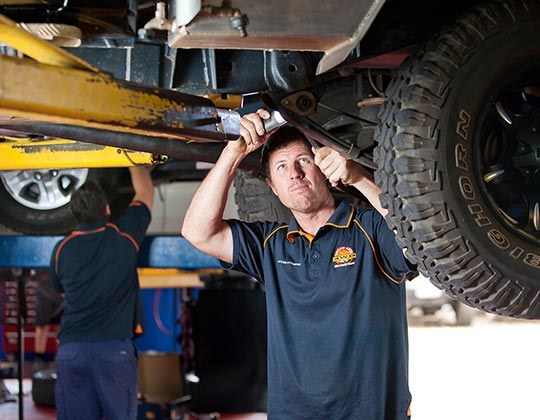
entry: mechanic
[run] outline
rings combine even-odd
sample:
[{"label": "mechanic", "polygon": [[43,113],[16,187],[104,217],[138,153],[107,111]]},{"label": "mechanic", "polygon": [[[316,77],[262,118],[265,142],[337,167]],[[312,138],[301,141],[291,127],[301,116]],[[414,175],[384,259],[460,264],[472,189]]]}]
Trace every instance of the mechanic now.
[{"label": "mechanic", "polygon": [[137,272],[137,257],[139,248],[150,222],[154,193],[152,180],[146,166],[130,167],[131,179],[135,195],[129,207],[115,224],[109,223],[110,209],[104,192],[98,183],[89,181],[72,195],[71,209],[80,226],[57,244],[53,252],[50,267],[50,276],[57,290],[65,294],[66,302],[58,337],[60,343],[57,355],[57,377],[55,393],[58,420],[87,419],[137,419],[137,358],[132,339],[142,333],[144,327],[141,298]]},{"label": "mechanic", "polygon": [[[264,109],[241,118],[241,139],[228,143],[217,162],[196,192],[185,216],[182,234],[197,248],[221,260],[223,267],[244,272],[263,282],[266,292],[268,319],[268,418],[272,420],[330,419],[403,420],[409,418],[411,397],[408,387],[407,321],[404,280],[415,268],[405,258],[383,218],[385,212],[378,199],[379,190],[363,167],[327,147],[314,150],[301,133],[290,127],[282,127],[275,133],[265,133],[262,121],[270,116]],[[262,163],[270,188],[293,214],[290,224],[267,222],[248,223],[235,220],[222,220],[229,187],[241,160],[263,144]],[[359,189],[376,209],[353,208],[349,203],[335,201],[327,184],[327,178],[333,186],[340,182]]]},{"label": "mechanic", "polygon": [[35,358],[33,364],[32,370],[37,371],[47,366],[46,354],[48,334],[50,330],[50,326],[60,324],[64,305],[64,297],[55,290],[48,274],[37,276],[36,300],[35,335],[34,346]]}]

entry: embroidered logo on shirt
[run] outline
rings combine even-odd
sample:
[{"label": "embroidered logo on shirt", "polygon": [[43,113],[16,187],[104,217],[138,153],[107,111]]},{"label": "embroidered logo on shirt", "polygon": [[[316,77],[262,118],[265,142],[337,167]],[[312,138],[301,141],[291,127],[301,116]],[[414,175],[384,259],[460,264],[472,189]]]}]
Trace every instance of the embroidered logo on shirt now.
[{"label": "embroidered logo on shirt", "polygon": [[334,268],[338,268],[353,265],[355,264],[356,255],[352,248],[346,246],[342,246],[337,248],[334,254],[332,261],[335,263]]}]

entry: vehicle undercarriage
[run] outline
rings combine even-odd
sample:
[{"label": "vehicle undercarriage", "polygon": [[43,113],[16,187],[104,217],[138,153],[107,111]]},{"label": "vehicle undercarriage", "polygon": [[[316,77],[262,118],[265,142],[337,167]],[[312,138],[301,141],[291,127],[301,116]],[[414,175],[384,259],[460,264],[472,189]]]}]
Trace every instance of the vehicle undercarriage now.
[{"label": "vehicle undercarriage", "polygon": [[[37,145],[52,138],[73,140],[75,149],[86,143],[148,153],[147,161],[180,160],[214,162],[225,142],[239,133],[227,126],[226,109],[244,112],[262,105],[278,109],[289,122],[324,144],[329,144],[373,170],[376,182],[382,189],[381,202],[389,211],[387,221],[407,255],[432,282],[458,300],[485,311],[522,318],[540,318],[540,204],[538,119],[540,115],[540,92],[538,77],[540,64],[539,1],[531,0],[458,1],[443,5],[425,1],[268,2],[257,3],[240,0],[219,2],[68,2],[0,2],[0,13],[19,23],[19,29],[50,32],[60,31],[51,39],[76,58],[51,60],[54,54],[20,42],[19,35],[4,40],[1,61],[0,132],[9,151],[24,141]],[[287,217],[277,202],[269,206],[270,194],[258,180],[257,156],[246,160],[235,186],[240,215],[245,219]],[[21,159],[20,170],[32,170],[34,159]],[[2,201],[13,197],[6,188]],[[0,205],[1,219],[7,218]]]}]

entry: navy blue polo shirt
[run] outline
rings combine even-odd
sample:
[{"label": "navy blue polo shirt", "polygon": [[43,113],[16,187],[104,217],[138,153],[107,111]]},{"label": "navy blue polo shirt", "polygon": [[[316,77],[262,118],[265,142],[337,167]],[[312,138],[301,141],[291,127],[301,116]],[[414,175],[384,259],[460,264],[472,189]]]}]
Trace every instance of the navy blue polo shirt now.
[{"label": "navy blue polo shirt", "polygon": [[137,254],[152,216],[147,206],[140,202],[132,202],[130,206],[115,224],[109,223],[83,226],[79,227],[55,246],[50,265],[50,275],[57,290],[65,294],[66,300],[64,312],[58,337],[61,343],[106,341],[132,338],[144,328],[142,304],[137,272]]},{"label": "navy blue polo shirt", "polygon": [[304,234],[294,219],[287,225],[270,222],[247,223],[236,220],[228,221],[233,234],[234,248],[232,266],[223,262],[223,267],[245,272],[259,280],[265,285],[268,316],[268,410],[270,420],[358,419],[365,420],[405,420],[411,400],[408,385],[408,340],[404,276],[412,269],[382,216],[374,210],[356,209],[342,201],[329,220],[312,238]]}]

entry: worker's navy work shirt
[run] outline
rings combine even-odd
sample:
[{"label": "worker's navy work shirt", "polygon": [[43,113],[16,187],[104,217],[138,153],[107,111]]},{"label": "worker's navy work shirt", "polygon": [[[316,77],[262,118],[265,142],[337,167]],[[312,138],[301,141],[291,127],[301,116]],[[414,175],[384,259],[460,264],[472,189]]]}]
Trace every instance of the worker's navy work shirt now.
[{"label": "worker's navy work shirt", "polygon": [[234,248],[232,265],[222,262],[223,267],[245,272],[259,280],[265,285],[268,316],[268,410],[270,420],[341,420],[405,420],[411,400],[408,385],[408,340],[404,276],[412,269],[382,216],[374,210],[356,209],[343,201],[326,224],[311,238],[303,233],[294,219],[287,225],[269,222],[246,223],[235,220],[228,221],[233,233]]},{"label": "worker's navy work shirt", "polygon": [[141,296],[137,272],[137,256],[139,248],[151,219],[150,211],[145,204],[137,201],[133,202],[115,224],[110,223],[80,226],[55,246],[50,265],[50,275],[57,290],[65,294],[66,301],[58,337],[61,343],[106,341],[132,338],[144,328]]}]

